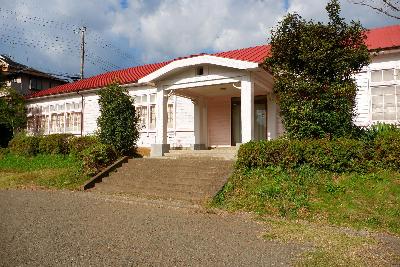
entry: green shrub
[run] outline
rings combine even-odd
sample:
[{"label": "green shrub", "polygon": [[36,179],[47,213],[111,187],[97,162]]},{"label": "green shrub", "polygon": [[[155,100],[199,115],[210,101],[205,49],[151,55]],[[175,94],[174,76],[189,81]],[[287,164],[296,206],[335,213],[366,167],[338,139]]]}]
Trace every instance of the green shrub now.
[{"label": "green shrub", "polygon": [[115,150],[112,146],[105,144],[98,143],[93,145],[92,145],[83,151],[82,154],[83,166],[85,174],[89,175],[93,175],[99,172],[103,168],[107,166],[115,160],[117,159],[117,154]]},{"label": "green shrub", "polygon": [[397,170],[400,170],[400,131],[391,131],[380,135],[375,139],[373,149],[374,162],[382,168],[389,168]]},{"label": "green shrub", "polygon": [[389,134],[394,133],[400,134],[400,129],[398,125],[383,123],[377,123],[366,129],[363,129],[360,136],[360,139],[365,141],[366,142],[373,142],[376,138]]},{"label": "green shrub", "polygon": [[9,149],[7,148],[0,147],[0,160],[9,153]]},{"label": "green shrub", "polygon": [[69,152],[68,139],[70,138],[74,138],[69,134],[52,134],[50,135],[43,136],[40,138],[39,147],[39,153],[44,154],[60,154],[67,155]]},{"label": "green shrub", "polygon": [[100,142],[97,136],[84,136],[80,137],[76,137],[70,138],[68,143],[69,147],[69,153],[72,155],[80,157],[81,153],[87,148],[95,144],[97,144]]},{"label": "green shrub", "polygon": [[400,131],[393,131],[388,133],[379,135],[375,141],[369,141],[345,138],[340,138],[332,140],[326,139],[315,139],[291,140],[283,138],[270,141],[253,141],[242,145],[239,149],[237,163],[237,168],[264,168],[272,166],[278,166],[286,168],[297,168],[304,165],[308,165],[318,170],[322,170],[340,173],[347,172],[359,172],[363,173],[369,170],[377,168],[390,168],[396,170],[400,170]]},{"label": "green shrub", "polygon": [[317,169],[341,173],[351,171],[365,171],[368,165],[369,154],[364,142],[353,139],[340,138],[335,140],[323,139],[307,140],[303,143],[304,151],[303,158],[304,162]]},{"label": "green shrub", "polygon": [[97,120],[99,128],[99,137],[102,143],[108,144],[113,146],[119,154],[131,154],[133,146],[134,148],[139,137],[139,118],[135,112],[133,105],[133,101],[131,96],[129,96],[127,89],[118,85],[119,84],[113,83],[98,92],[99,97],[100,115]]},{"label": "green shrub", "polygon": [[17,155],[26,156],[33,156],[37,154],[38,153],[39,143],[40,138],[36,136],[31,136],[25,135],[27,134],[22,132],[17,134],[16,134],[12,140],[9,143],[8,147],[11,153],[13,153]]},{"label": "green shrub", "polygon": [[241,146],[238,152],[237,166],[240,168],[264,167],[273,166],[278,166],[280,165],[290,167],[288,166],[294,167],[301,163],[302,159],[302,154],[303,150],[302,146],[302,142],[295,140],[291,140],[282,138],[271,141],[264,140],[260,141],[251,141]]}]

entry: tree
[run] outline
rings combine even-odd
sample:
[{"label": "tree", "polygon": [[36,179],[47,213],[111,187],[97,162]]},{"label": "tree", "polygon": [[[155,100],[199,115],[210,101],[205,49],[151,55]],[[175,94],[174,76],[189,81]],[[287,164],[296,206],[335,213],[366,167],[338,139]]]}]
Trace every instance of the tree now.
[{"label": "tree", "polygon": [[26,115],[26,111],[25,100],[23,96],[18,93],[15,89],[6,86],[2,83],[0,83],[0,133],[1,131],[0,144],[2,146],[6,146],[14,134],[21,130],[25,129],[27,120]]},{"label": "tree", "polygon": [[139,136],[139,120],[135,113],[135,111],[132,98],[128,94],[127,90],[116,83],[114,83],[99,91],[98,96],[99,94],[100,115],[97,121],[99,128],[99,137],[102,143],[111,145],[121,154],[128,154],[134,146],[135,146]]},{"label": "tree", "polygon": [[396,0],[350,0],[351,3],[368,7],[380,13],[396,19],[400,19],[400,1]]},{"label": "tree", "polygon": [[275,80],[274,90],[279,102],[284,126],[289,136],[296,138],[317,138],[329,136],[334,137],[347,135],[353,131],[354,127],[352,120],[354,116],[355,98],[357,90],[353,75],[369,63],[370,59],[368,49],[364,43],[365,35],[365,30],[359,22],[352,21],[349,25],[340,16],[340,6],[337,0],[332,0],[327,4],[326,9],[329,16],[329,22],[325,24],[320,22],[306,21],[296,14],[288,14],[272,32],[271,45],[271,56],[266,59],[266,67],[274,74]]}]

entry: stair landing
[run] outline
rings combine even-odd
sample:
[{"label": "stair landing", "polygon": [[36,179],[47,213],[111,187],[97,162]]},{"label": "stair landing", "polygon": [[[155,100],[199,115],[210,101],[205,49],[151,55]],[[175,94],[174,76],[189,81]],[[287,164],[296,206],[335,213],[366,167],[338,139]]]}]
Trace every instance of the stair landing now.
[{"label": "stair landing", "polygon": [[220,148],[215,148],[208,150],[170,150],[169,153],[165,153],[164,157],[177,159],[178,158],[191,158],[195,157],[208,158],[220,159],[229,160],[234,160],[236,156],[237,151],[237,147],[218,147]]}]

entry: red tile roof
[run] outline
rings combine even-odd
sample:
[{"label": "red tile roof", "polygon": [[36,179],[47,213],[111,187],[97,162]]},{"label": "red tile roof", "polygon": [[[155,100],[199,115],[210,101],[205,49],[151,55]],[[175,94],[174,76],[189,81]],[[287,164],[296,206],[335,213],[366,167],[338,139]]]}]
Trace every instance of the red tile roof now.
[{"label": "red tile roof", "polygon": [[50,88],[46,90],[39,91],[27,96],[27,98],[33,98],[51,95],[74,92],[102,87],[104,87],[115,81],[119,82],[121,84],[135,83],[142,77],[143,77],[170,63],[170,61],[166,62],[151,64],[124,69],[105,73],[71,83],[66,84]]},{"label": "red tile roof", "polygon": [[258,63],[262,63],[269,54],[270,50],[270,45],[260,45],[262,46],[257,46],[253,47],[234,50],[212,54],[214,56],[233,59],[252,62]]},{"label": "red tile roof", "polygon": [[[135,83],[140,79],[170,63],[170,62],[186,58],[200,56],[206,54],[202,54],[190,55],[191,56],[177,58],[173,60],[164,62],[140,66],[109,72],[71,83],[58,86],[29,95],[27,98],[33,98],[51,95],[67,93],[91,89],[104,87],[114,81],[117,81],[121,84]],[[367,31],[367,38],[366,43],[369,49],[372,50],[394,48],[400,47],[400,25],[394,25],[381,28],[372,29]],[[270,45],[261,45],[258,46],[210,54],[214,56],[239,60],[258,63],[262,63],[269,54],[270,50]]]},{"label": "red tile roof", "polygon": [[393,26],[388,26],[380,28],[371,29],[367,31],[366,35],[367,35],[366,43],[369,49],[372,50],[392,48],[396,48],[400,47],[400,25],[391,25]]}]

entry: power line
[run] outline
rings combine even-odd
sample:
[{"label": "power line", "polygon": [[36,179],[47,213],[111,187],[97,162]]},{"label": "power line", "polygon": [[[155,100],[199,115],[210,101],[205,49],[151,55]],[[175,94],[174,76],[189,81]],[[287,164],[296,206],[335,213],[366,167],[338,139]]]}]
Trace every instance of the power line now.
[{"label": "power line", "polygon": [[[38,17],[30,17],[18,14],[17,12],[1,8],[0,7],[0,13],[3,12],[10,15],[15,15],[10,18],[12,18],[23,23],[31,22],[35,23],[43,27],[54,27],[63,29],[67,30],[71,30],[71,28],[73,32],[79,32],[81,27],[76,25],[59,22],[52,20],[48,20]],[[88,37],[89,41],[92,36],[93,36],[95,42],[99,44],[102,48],[111,50],[115,53],[125,58],[134,59],[132,55],[124,51],[110,43],[106,41],[97,33],[93,31],[88,31]],[[22,18],[22,20],[18,20],[18,18]]]},{"label": "power line", "polygon": [[[79,28],[77,25],[50,20],[34,16],[32,17],[22,15],[15,11],[0,8],[0,17],[14,20],[23,24],[32,24],[41,28],[46,29],[46,31],[34,31],[33,35],[39,35],[43,38],[39,39],[32,37],[26,37],[33,34],[32,32],[27,32],[24,27],[18,27],[16,23],[7,24],[6,20],[2,20],[2,29],[8,29],[12,31],[14,35],[8,34],[0,34],[3,43],[7,43],[16,49],[16,46],[21,47],[26,47],[33,49],[49,50],[55,53],[66,53],[70,55],[76,55],[78,50],[79,45],[76,39],[71,36],[67,37],[68,33],[76,33]],[[100,35],[90,29],[84,43],[85,45],[85,57],[91,65],[103,71],[108,71],[122,68],[110,61],[99,56],[96,53],[88,51],[93,50],[104,49],[110,56],[110,51],[114,57],[116,56],[124,60],[133,59],[133,56],[104,40]],[[45,32],[50,28],[62,30],[62,33],[59,32],[54,36]],[[16,34],[21,36],[13,36]]]}]

